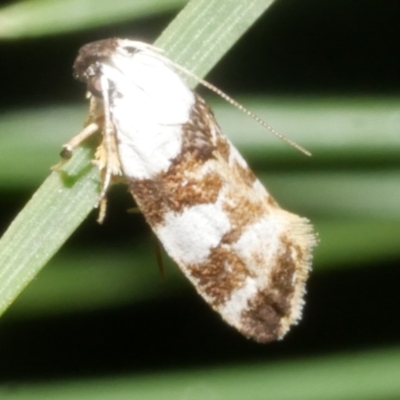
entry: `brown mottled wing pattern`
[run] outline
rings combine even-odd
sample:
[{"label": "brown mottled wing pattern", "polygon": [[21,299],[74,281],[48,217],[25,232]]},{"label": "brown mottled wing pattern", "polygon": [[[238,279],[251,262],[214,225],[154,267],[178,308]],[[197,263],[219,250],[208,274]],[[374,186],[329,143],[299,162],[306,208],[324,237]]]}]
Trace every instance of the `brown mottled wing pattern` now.
[{"label": "brown mottled wing pattern", "polygon": [[[238,152],[220,130],[211,111],[198,95],[189,120],[182,128],[183,141],[181,154],[173,160],[169,170],[150,180],[130,179],[128,183],[133,196],[148,222],[160,239],[169,255],[174,259],[201,295],[226,321],[248,337],[260,342],[266,342],[283,336],[292,324],[296,323],[301,315],[305,282],[309,273],[311,253],[315,240],[307,220],[282,210],[257,179]],[[207,242],[208,229],[213,240],[206,255],[198,256],[196,248]],[[183,226],[191,225],[186,234]]]},{"label": "brown mottled wing pattern", "polygon": [[[174,259],[202,297],[230,324],[248,337],[260,342],[265,342],[282,337],[301,316],[306,280],[310,269],[311,251],[316,241],[308,220],[282,210],[257,179],[236,149],[221,132],[211,111],[202,99],[194,94],[185,84],[158,49],[145,43],[124,39],[112,38],[88,44],[82,47],[74,64],[75,76],[85,82],[91,95],[90,132],[100,129],[104,139],[96,152],[95,159],[103,178],[102,200],[113,177],[123,174],[137,204],[169,255]],[[65,147],[69,155],[78,142],[72,139]]]}]

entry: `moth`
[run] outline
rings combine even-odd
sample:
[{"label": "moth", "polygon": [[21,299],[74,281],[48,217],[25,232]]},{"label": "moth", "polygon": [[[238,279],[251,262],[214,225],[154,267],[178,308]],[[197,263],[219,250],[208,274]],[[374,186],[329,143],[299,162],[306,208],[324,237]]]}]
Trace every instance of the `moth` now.
[{"label": "moth", "polygon": [[[103,199],[110,184],[116,179],[124,180],[141,212],[168,254],[178,265],[206,302],[243,335],[258,342],[266,342],[283,337],[290,327],[299,321],[304,303],[305,285],[310,269],[312,249],[316,242],[313,230],[308,220],[283,210],[261,184],[237,150],[220,129],[212,112],[205,102],[186,85],[180,73],[191,74],[164,56],[160,49],[142,42],[124,39],[112,38],[87,44],[81,48],[74,64],[74,76],[86,83],[90,105],[89,116],[84,130],[63,147],[62,156],[67,159],[72,156],[73,149],[87,137],[97,132],[101,132],[101,143],[96,151],[94,160],[100,171],[103,183],[100,199]],[[226,95],[221,94],[231,102],[236,103]]]}]

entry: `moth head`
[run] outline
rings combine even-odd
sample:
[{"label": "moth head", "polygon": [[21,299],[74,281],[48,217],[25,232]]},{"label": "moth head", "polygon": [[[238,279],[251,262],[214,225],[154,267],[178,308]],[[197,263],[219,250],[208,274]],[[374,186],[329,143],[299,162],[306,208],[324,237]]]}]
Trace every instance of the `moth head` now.
[{"label": "moth head", "polygon": [[102,64],[108,62],[111,58],[113,54],[115,54],[119,39],[116,38],[101,40],[84,45],[79,51],[73,67],[73,71],[74,77],[88,84],[88,89],[93,95],[98,96],[101,94],[101,90],[100,79]]},{"label": "moth head", "polygon": [[118,58],[130,58],[139,52],[146,52],[157,57],[163,50],[143,42],[126,39],[111,38],[103,40],[92,42],[81,47],[74,63],[73,69],[74,77],[88,84],[88,90],[95,96],[101,96],[101,83],[102,67],[106,64],[113,65]]}]

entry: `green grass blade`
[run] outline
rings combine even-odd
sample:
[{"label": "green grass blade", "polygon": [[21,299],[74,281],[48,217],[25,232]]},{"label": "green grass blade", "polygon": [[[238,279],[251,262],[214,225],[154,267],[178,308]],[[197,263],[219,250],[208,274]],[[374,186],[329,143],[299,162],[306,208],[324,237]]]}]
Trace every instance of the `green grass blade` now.
[{"label": "green grass blade", "polygon": [[[158,297],[175,295],[181,290],[188,289],[193,290],[175,265],[170,264],[166,258],[166,280],[161,282],[154,255],[149,245],[148,252],[142,248],[129,246],[97,250],[94,255],[92,250],[60,252],[40,274],[40,279],[34,280],[13,304],[9,311],[8,317],[19,318],[34,318],[39,316],[96,309],[153,299]],[[324,272],[328,269],[366,267],[379,260],[385,265],[385,261],[399,255],[400,251],[398,240],[400,236],[400,224],[396,221],[379,220],[327,219],[315,219],[313,223],[321,241],[315,251],[313,266],[314,273]]]},{"label": "green grass blade", "polygon": [[185,282],[177,267],[166,263],[166,274],[168,279],[163,281],[157,268],[155,257],[149,245],[148,251],[144,250],[142,246],[105,249],[98,250],[94,255],[91,250],[60,252],[49,264],[49,268],[45,268],[40,275],[40,279],[34,280],[13,304],[7,314],[7,318],[35,318],[39,316],[93,310],[148,300],[173,293],[177,293],[180,287],[179,283]]},{"label": "green grass blade", "polygon": [[26,385],[15,390],[0,389],[0,395],[7,400],[104,400],[109,399],[118,400],[139,399],[143,400],[180,399],[263,400],[267,399],[280,400],[377,400],[391,400],[400,398],[400,348],[391,348],[361,353],[345,353],[333,356],[279,363],[243,365],[236,367],[230,367],[157,374],[148,374],[141,376],[130,376],[115,378],[35,385]]},{"label": "green grass blade", "polygon": [[400,209],[399,205],[400,191],[400,169],[394,169],[387,170],[363,171],[319,172],[313,171],[308,173],[290,172],[273,174],[266,172],[259,173],[258,175],[281,205],[288,209],[308,214],[332,218],[340,220],[345,218],[395,221],[400,222]]},{"label": "green grass blade", "polygon": [[60,145],[68,141],[74,133],[78,132],[81,128],[87,112],[87,105],[83,106],[54,106],[12,111],[0,115],[0,147],[2,151],[0,159],[0,188],[5,189],[33,189],[39,186],[48,175],[49,167],[59,161]]},{"label": "green grass blade", "polygon": [[[164,31],[156,43],[161,47],[166,49],[168,56],[179,64],[185,67],[202,78],[208,72],[273,2],[273,0],[256,0],[242,1],[230,0],[226,1],[210,0],[189,1],[188,6],[177,16],[168,29]],[[188,37],[193,39],[188,41]]]},{"label": "green grass blade", "polygon": [[[40,187],[32,200],[16,219],[13,224],[0,242],[0,314],[4,311],[18,294],[65,241],[72,232],[87,215],[96,202],[98,183],[97,175],[90,163],[90,152],[81,149],[68,164],[68,171],[85,171],[74,184],[69,187],[54,174]],[[207,30],[196,31],[176,32],[181,29],[179,24],[174,24],[167,29],[164,34],[164,47],[168,48],[168,37],[185,36],[184,43],[186,65],[196,71],[201,66],[202,70],[207,70],[238,40],[234,26],[243,34],[245,24],[249,27],[260,14],[269,6],[270,2],[255,0],[247,2],[247,6],[243,9],[243,2],[232,2],[230,8],[226,8],[225,2],[215,1],[193,0],[189,5],[178,17],[183,20],[195,20],[199,27],[207,25]],[[230,37],[222,35],[220,43],[214,35],[215,30],[220,32],[221,18],[219,11],[221,7],[224,9],[225,19],[230,21]],[[200,62],[194,56],[198,52],[197,45],[202,44],[205,53],[217,52],[217,56],[204,57]],[[206,5],[209,10],[211,5],[213,12],[205,13],[198,15],[198,5]],[[210,46],[204,45],[209,37],[213,37],[219,45]],[[177,48],[173,54],[177,59],[183,50]],[[252,18],[248,18],[249,10],[254,10]],[[244,23],[238,10],[243,14]],[[63,214],[67,209],[69,214]]]},{"label": "green grass blade", "polygon": [[[346,269],[358,267],[371,267],[376,263],[380,263],[381,267],[390,266],[393,260],[399,257],[400,253],[399,239],[400,235],[400,223],[396,220],[385,220],[373,219],[363,220],[349,218],[347,219],[338,219],[332,220],[326,219],[315,221],[315,229],[318,234],[320,242],[315,250],[314,257],[315,260],[313,268],[315,272],[341,268]],[[362,275],[360,272],[360,280],[362,280]]]},{"label": "green grass blade", "polygon": [[[285,166],[289,163],[300,162],[303,167],[313,167],[329,160],[336,166],[342,166],[343,162],[357,163],[357,169],[365,165],[376,166],[376,162],[385,161],[385,166],[390,161],[395,168],[400,150],[400,136],[396,132],[400,122],[397,117],[400,103],[397,99],[385,97],[371,98],[322,98],[287,97],[279,98],[257,97],[250,97],[239,99],[241,103],[265,119],[277,129],[311,150],[313,154],[312,158],[307,158],[281,142],[252,120],[224,101],[212,102],[212,108],[223,130],[249,161],[261,166],[266,162],[274,166]],[[85,116],[87,105],[57,106],[15,111],[0,115],[0,146],[2,153],[0,160],[0,187],[7,188],[33,187],[40,184],[49,165],[56,163],[60,145],[69,139],[73,133],[78,131]]]},{"label": "green grass blade", "polygon": [[0,39],[17,39],[55,34],[87,29],[99,26],[162,13],[176,9],[184,4],[185,0],[149,0],[143,1],[121,0],[34,0],[26,0],[13,3],[0,9]]},{"label": "green grass blade", "polygon": [[90,159],[91,150],[87,148],[80,148],[74,155],[74,162],[67,165],[64,169],[62,174],[55,172],[51,174],[13,222],[1,239],[0,244],[0,314],[8,307],[23,288],[30,282],[43,266],[61,246],[95,205],[98,194],[98,171],[86,162]]}]

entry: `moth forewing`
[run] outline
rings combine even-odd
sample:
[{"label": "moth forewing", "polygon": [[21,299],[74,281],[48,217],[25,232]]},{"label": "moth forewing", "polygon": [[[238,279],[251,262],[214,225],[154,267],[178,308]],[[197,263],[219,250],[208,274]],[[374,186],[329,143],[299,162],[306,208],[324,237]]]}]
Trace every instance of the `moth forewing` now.
[{"label": "moth forewing", "polygon": [[265,342],[282,337],[301,316],[306,281],[310,269],[312,248],[315,244],[315,238],[308,220],[282,210],[257,179],[237,150],[221,131],[211,111],[202,99],[190,90],[168,60],[155,48],[144,43],[119,39],[109,39],[88,44],[81,49],[74,65],[75,76],[87,83],[92,98],[102,110],[92,117],[101,126],[103,141],[96,153],[96,161],[104,179],[102,197],[114,175],[122,174],[138,206],[170,257],[176,262],[203,298],[230,324],[246,336],[260,342]]}]

